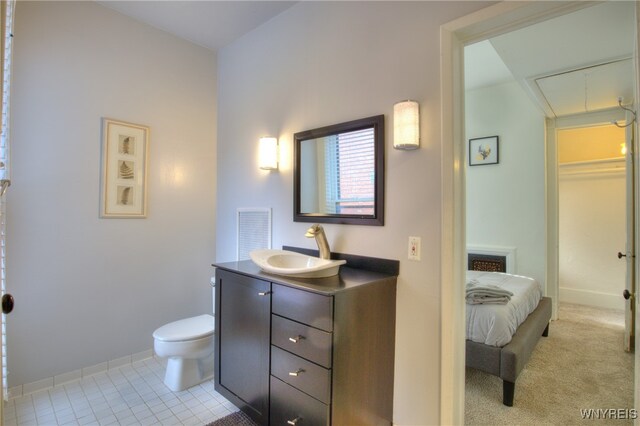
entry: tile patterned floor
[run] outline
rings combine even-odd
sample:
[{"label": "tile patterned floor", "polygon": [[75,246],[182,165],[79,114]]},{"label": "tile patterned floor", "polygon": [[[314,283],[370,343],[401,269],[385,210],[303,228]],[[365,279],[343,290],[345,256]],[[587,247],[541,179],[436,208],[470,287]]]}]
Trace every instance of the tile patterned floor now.
[{"label": "tile patterned floor", "polygon": [[196,425],[201,426],[239,410],[215,391],[213,381],[209,381],[181,392],[171,392],[163,383],[164,365],[153,357],[133,364],[104,372],[53,388],[28,395],[11,399],[5,404],[4,421],[5,426],[22,425],[165,425]]}]

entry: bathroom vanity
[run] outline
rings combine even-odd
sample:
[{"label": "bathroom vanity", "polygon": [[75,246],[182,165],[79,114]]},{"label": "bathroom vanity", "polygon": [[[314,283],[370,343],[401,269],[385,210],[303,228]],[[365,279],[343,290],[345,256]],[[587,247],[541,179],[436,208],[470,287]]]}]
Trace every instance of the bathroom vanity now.
[{"label": "bathroom vanity", "polygon": [[341,267],[339,275],[326,278],[292,278],[264,273],[251,260],[216,264],[216,298],[215,389],[261,425],[362,425],[391,424],[393,403],[396,287],[399,262],[338,254],[348,261]]}]

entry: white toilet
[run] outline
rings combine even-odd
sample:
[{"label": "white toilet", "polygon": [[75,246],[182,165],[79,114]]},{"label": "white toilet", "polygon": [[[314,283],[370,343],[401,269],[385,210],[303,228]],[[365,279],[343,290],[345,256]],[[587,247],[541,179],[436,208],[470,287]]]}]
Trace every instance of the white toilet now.
[{"label": "white toilet", "polygon": [[159,328],[153,332],[155,353],[161,357],[169,357],[164,382],[167,387],[173,391],[181,391],[207,380],[213,376],[214,364],[214,319],[212,315],[206,314],[169,323]]}]

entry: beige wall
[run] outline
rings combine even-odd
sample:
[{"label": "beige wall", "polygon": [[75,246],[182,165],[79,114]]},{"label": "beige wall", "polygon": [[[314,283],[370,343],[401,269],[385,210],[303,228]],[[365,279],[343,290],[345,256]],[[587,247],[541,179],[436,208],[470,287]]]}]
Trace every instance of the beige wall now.
[{"label": "beige wall", "polygon": [[[166,322],[211,311],[210,266],[215,256],[214,238],[216,159],[216,59],[213,53],[119,14],[92,2],[17,2],[14,45],[12,185],[8,195],[8,289],[16,298],[16,308],[8,319],[9,386],[27,383],[152,348],[152,331]],[[147,219],[99,219],[101,137],[101,116],[150,126]]]},{"label": "beige wall", "polygon": [[557,142],[558,148],[558,161],[560,164],[564,163],[617,158],[622,157],[621,146],[625,141],[625,129],[612,125],[598,126],[559,130]]}]

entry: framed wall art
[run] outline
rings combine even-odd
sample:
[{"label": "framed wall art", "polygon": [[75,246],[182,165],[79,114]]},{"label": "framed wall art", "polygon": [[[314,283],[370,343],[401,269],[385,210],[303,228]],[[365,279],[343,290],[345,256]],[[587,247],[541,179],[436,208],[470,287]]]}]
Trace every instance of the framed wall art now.
[{"label": "framed wall art", "polygon": [[489,137],[475,138],[469,140],[469,153],[468,151],[469,165],[471,166],[497,164],[499,163],[499,136],[491,136]]},{"label": "framed wall art", "polygon": [[145,218],[147,207],[146,175],[148,164],[149,127],[106,118],[102,118],[102,172],[100,218]]}]

